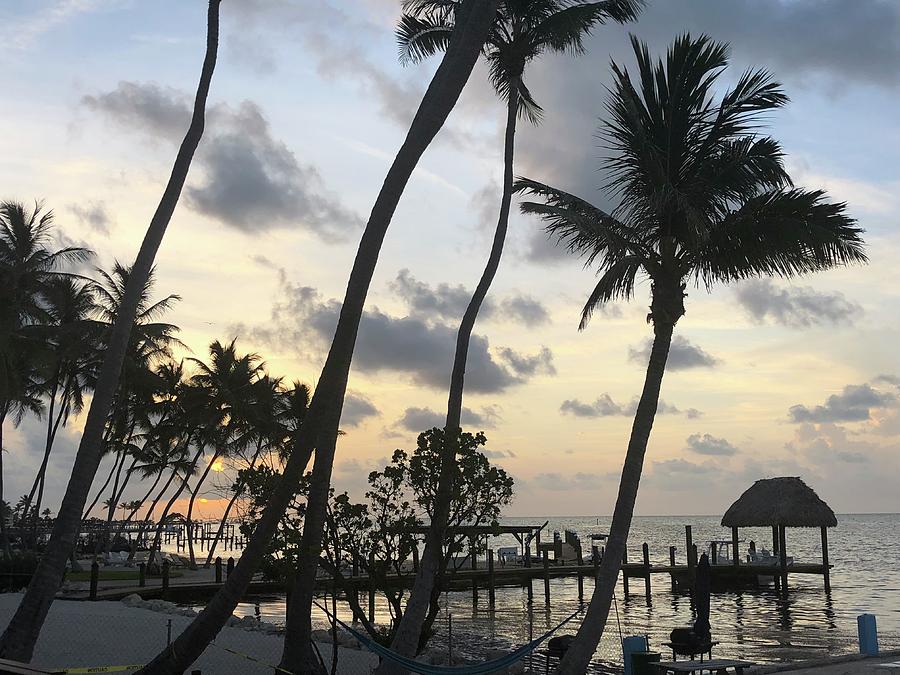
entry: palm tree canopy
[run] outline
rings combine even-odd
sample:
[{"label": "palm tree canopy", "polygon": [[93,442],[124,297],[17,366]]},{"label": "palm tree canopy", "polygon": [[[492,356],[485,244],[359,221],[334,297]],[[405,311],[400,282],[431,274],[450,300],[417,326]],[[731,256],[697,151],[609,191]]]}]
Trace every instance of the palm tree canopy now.
[{"label": "palm tree canopy", "polygon": [[[491,82],[503,99],[507,101],[514,92],[521,113],[536,124],[543,111],[521,79],[526,65],[545,51],[578,54],[584,51],[583,39],[597,25],[610,20],[624,23],[635,19],[644,6],[644,0],[606,0],[589,2],[584,0],[500,0],[495,21],[483,48],[483,53],[489,65]],[[465,5],[463,0],[405,0],[403,15],[396,30],[401,62],[417,62],[446,49],[459,13]]]},{"label": "palm tree canopy", "polygon": [[694,38],[686,34],[676,39],[664,60],[652,61],[646,45],[631,37],[640,79],[634,83],[628,70],[612,63],[614,78],[607,107],[609,118],[599,130],[610,154],[603,164],[609,178],[602,187],[618,205],[609,213],[571,194],[533,180],[518,179],[515,190],[540,198],[542,202],[523,202],[521,211],[541,217],[548,233],[598,268],[599,280],[583,310],[581,328],[585,326],[595,308],[611,300],[631,298],[639,276],[649,277],[656,292],[665,287],[680,303],[688,280],[710,287],[716,283],[766,275],[790,277],[839,265],[867,262],[861,230],[846,212],[846,204],[828,202],[823,191],[794,188],[784,166],[779,142],[758,133],[762,116],[785,105],[789,98],[765,70],[749,70],[715,102],[714,85],[728,63],[729,47],[704,36]]}]

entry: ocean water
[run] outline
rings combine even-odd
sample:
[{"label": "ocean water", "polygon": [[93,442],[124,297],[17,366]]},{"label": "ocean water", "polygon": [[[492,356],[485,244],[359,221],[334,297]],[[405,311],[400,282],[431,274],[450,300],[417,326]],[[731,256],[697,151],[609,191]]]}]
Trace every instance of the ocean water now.
[{"label": "ocean water", "polygon": [[[839,525],[829,531],[829,558],[833,565],[831,593],[825,593],[821,575],[791,575],[788,598],[783,599],[771,588],[713,591],[711,601],[711,622],[714,639],[720,642],[713,655],[762,662],[798,661],[857,651],[856,617],[863,612],[876,614],[881,648],[900,648],[900,514],[838,516]],[[551,580],[551,603],[545,605],[542,580],[535,581],[533,605],[528,606],[526,588],[497,588],[495,609],[489,609],[486,589],[480,593],[478,606],[473,607],[471,590],[445,593],[433,643],[444,648],[451,646],[448,628],[452,621],[452,649],[454,654],[479,659],[491,650],[515,647],[557,625],[579,607],[576,579]],[[662,646],[672,628],[691,624],[694,617],[690,593],[672,591],[667,575],[654,575],[651,603],[646,603],[643,579],[631,579],[631,594],[626,600],[620,578],[614,606],[595,657],[595,671],[613,670],[621,661],[620,636],[648,635],[652,649],[667,653]],[[694,542],[702,552],[708,539],[731,539],[730,530],[720,527],[718,517],[703,516],[635,517],[628,544],[629,560],[640,561],[642,543],[648,542],[652,563],[668,564],[669,545],[677,546],[677,562],[685,561],[684,525],[692,525]],[[504,524],[548,524],[544,537],[549,540],[554,530],[574,529],[588,548],[591,533],[608,531],[609,517],[504,518]],[[817,562],[822,559],[819,529],[788,529],[787,552],[798,562]],[[238,608],[237,614],[255,614],[278,624],[284,621],[284,597],[268,596],[249,599]],[[750,539],[771,550],[771,528],[741,529],[742,553]],[[387,603],[376,602],[376,622],[390,622]],[[491,548],[516,544],[513,537],[491,538]],[[321,628],[329,627],[325,616],[317,610],[313,621]],[[350,612],[339,604],[339,616],[349,622]],[[575,633],[580,616],[562,631]],[[589,598],[594,582],[585,579],[585,595]]]}]

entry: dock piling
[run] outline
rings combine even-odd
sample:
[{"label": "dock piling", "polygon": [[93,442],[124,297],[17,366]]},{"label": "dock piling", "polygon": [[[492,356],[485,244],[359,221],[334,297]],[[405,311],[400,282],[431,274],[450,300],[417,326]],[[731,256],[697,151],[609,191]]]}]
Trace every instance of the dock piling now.
[{"label": "dock piling", "polygon": [[[527,581],[527,601],[529,606],[533,605],[533,583],[531,575],[529,573]],[[526,543],[525,550],[525,568],[531,568],[531,546],[530,540]]]},{"label": "dock piling", "polygon": [[215,557],[215,581],[218,585],[222,583],[222,560],[220,556]]},{"label": "dock piling", "polygon": [[584,590],[582,566],[583,566],[583,554],[581,548],[577,548],[577,552],[578,574],[577,572],[578,595],[579,604],[584,604]]},{"label": "dock piling", "polygon": [[99,576],[99,563],[95,560],[91,563],[90,576],[90,600],[94,601],[97,600]]},{"label": "dock piling", "polygon": [[169,589],[170,573],[170,564],[168,560],[164,560],[162,564],[162,594],[165,595]]},{"label": "dock piling", "polygon": [[[470,549],[471,567],[473,571],[477,569],[477,563],[476,544],[474,539],[470,539]],[[477,578],[473,573],[472,582],[472,596],[473,608],[477,606],[478,596],[478,587]]]},{"label": "dock piling", "polygon": [[627,598],[629,594],[629,578],[627,572],[624,568],[628,561],[627,544],[623,554],[622,563],[623,567],[622,572],[623,583],[624,595]]},{"label": "dock piling", "polygon": [[489,605],[492,610],[495,605],[495,588],[494,565],[494,549],[488,549],[488,571],[489,593]]},{"label": "dock piling", "polygon": [[413,565],[413,569],[414,573],[418,573],[420,561],[418,548],[416,543],[413,547],[412,551]]},{"label": "dock piling", "polygon": [[226,570],[226,579],[230,576],[234,569],[235,565],[235,561],[233,557],[229,557],[227,561]]},{"label": "dock piling", "polygon": [[143,561],[139,565],[139,587],[146,587],[146,565]]},{"label": "dock piling", "polygon": [[824,586],[826,592],[830,592],[831,588],[830,579],[829,555],[828,548],[827,527],[821,526],[821,533],[822,555],[823,568]]},{"label": "dock piling", "polygon": [[368,574],[369,581],[368,608],[369,622],[373,623],[375,619],[375,597],[376,589],[375,566],[375,558],[374,553],[370,554]]},{"label": "dock piling", "polygon": [[544,583],[544,587],[545,603],[548,608],[550,605],[550,595],[549,572],[549,563],[548,552],[545,548],[542,552],[543,575]]},{"label": "dock piling", "polygon": [[733,566],[739,566],[740,562],[740,558],[738,550],[739,543],[738,528],[736,527],[732,527],[732,548]]},{"label": "dock piling", "polygon": [[[676,565],[676,546],[669,546],[669,555],[670,567],[674,569]],[[670,574],[671,582],[671,589],[673,592],[677,590],[677,584],[675,574]]]},{"label": "dock piling", "polygon": [[645,595],[648,606],[651,604],[651,577],[650,570],[649,549],[649,545],[645,542],[642,547],[643,560],[645,579]]}]

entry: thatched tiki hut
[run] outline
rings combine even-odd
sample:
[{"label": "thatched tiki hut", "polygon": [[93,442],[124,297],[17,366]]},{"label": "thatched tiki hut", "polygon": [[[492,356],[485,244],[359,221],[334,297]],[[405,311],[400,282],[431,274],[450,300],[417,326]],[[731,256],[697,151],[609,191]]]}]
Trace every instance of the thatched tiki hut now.
[{"label": "thatched tiki hut", "polygon": [[[833,511],[815,492],[798,477],[781,477],[758,480],[735,501],[723,516],[721,524],[732,529],[733,548],[737,551],[738,527],[772,527],[773,537],[773,552],[779,555],[781,583],[783,589],[787,589],[787,562],[785,529],[789,527],[818,527],[821,531],[823,572],[826,591],[831,589],[828,556],[827,528],[837,526],[837,520]],[[738,565],[738,555],[733,555],[734,561]]]}]

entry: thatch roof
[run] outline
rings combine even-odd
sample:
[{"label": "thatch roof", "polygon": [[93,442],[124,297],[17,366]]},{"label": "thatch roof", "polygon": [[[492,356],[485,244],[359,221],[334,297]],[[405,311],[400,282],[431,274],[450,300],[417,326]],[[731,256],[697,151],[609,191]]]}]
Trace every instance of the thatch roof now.
[{"label": "thatch roof", "polygon": [[726,527],[748,527],[781,525],[789,527],[833,527],[837,525],[837,520],[833,511],[815,492],[798,477],[780,477],[758,480],[735,501],[723,516],[721,524]]}]

